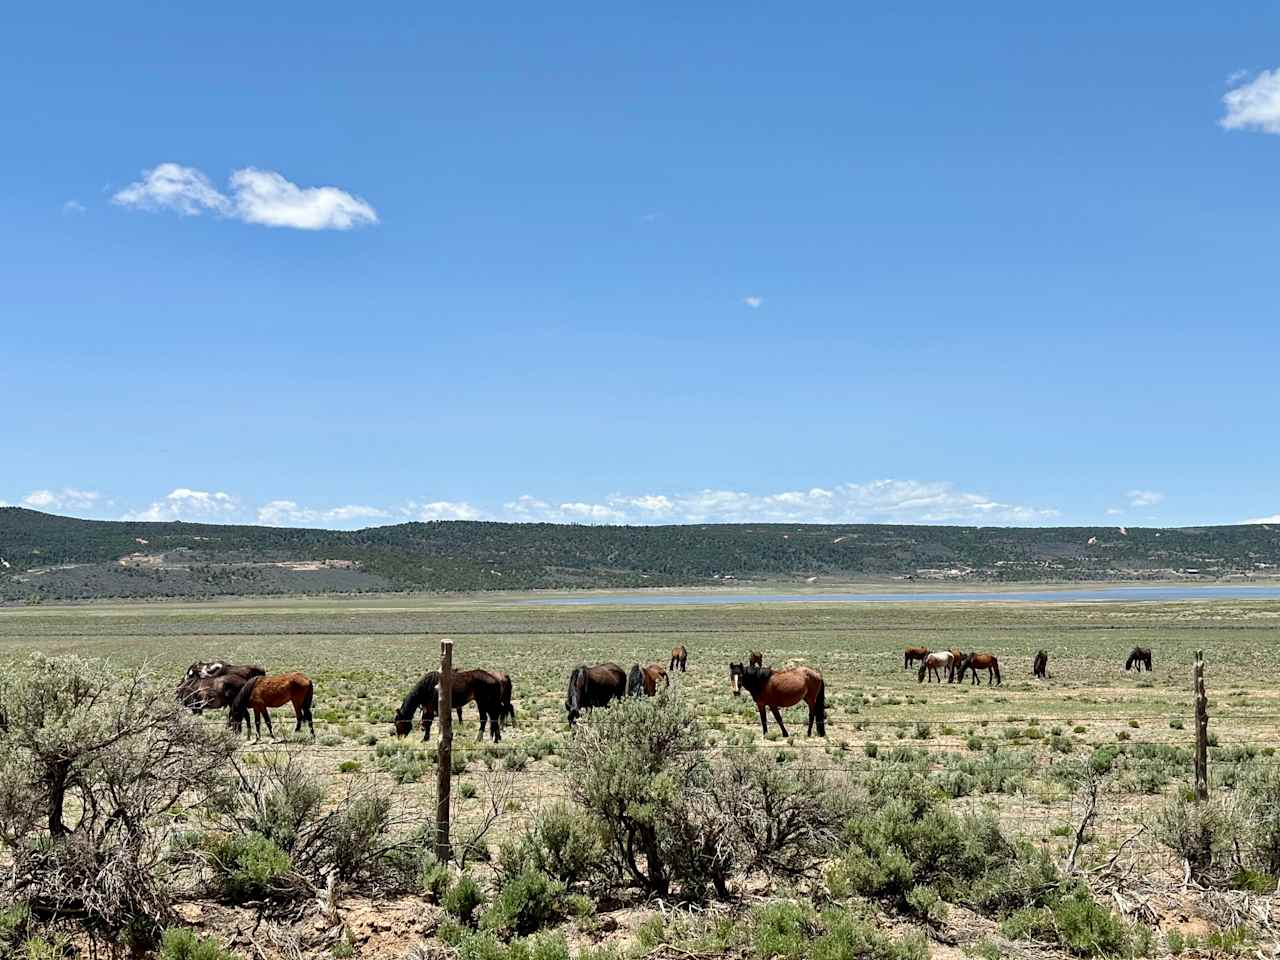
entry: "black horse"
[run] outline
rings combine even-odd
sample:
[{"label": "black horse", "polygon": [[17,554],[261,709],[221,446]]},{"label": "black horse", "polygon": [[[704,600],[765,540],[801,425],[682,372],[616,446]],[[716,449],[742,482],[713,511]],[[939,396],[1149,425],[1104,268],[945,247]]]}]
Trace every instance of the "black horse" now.
[{"label": "black horse", "polygon": [[1136,669],[1138,673],[1142,672],[1144,666],[1148,672],[1152,671],[1152,652],[1150,648],[1135,647],[1130,653],[1126,661],[1125,670]]},{"label": "black horse", "polygon": [[[462,706],[474,700],[481,718],[477,738],[482,740],[487,725],[495,743],[501,740],[501,716],[508,711],[514,717],[514,712],[510,705],[510,680],[505,683],[491,671],[480,669],[455,671],[452,675],[451,704],[457,711],[461,721]],[[420,706],[422,711],[421,725],[424,732],[423,741],[429,740],[432,722],[438,713],[440,676],[438,671],[430,671],[408,693],[394,716],[395,736],[406,736],[412,728],[413,717]]]},{"label": "black horse", "polygon": [[573,670],[569,679],[567,696],[565,705],[570,726],[575,726],[578,718],[584,710],[606,706],[613,700],[624,698],[627,690],[627,675],[617,663],[608,662],[589,667],[582,665]]},{"label": "black horse", "polygon": [[206,709],[220,709],[231,705],[249,679],[266,675],[264,668],[257,665],[235,665],[222,660],[193,663],[177,686],[176,693],[177,700],[198,715]]},{"label": "black horse", "polygon": [[1048,657],[1048,652],[1042,649],[1036,653],[1033,663],[1033,677],[1040,679],[1048,679],[1047,669]]}]

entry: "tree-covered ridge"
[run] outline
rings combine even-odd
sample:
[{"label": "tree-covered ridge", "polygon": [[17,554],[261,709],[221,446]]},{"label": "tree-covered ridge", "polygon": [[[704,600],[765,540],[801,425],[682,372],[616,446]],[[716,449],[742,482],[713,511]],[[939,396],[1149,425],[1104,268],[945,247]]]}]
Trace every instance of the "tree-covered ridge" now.
[{"label": "tree-covered ridge", "polygon": [[[29,585],[63,565],[104,565],[115,574],[126,568],[135,579],[169,576],[180,595],[183,575],[191,573],[213,593],[254,593],[255,567],[300,561],[347,561],[345,568],[394,588],[464,590],[599,586],[688,585],[721,582],[726,578],[897,577],[994,581],[1097,580],[1182,576],[1274,575],[1280,567],[1280,528],[1258,525],[1166,529],[1102,527],[1012,528],[958,526],[742,524],[649,526],[598,526],[452,521],[404,524],[347,531],[169,522],[91,521],[54,516],[18,508],[2,508],[0,524],[0,583],[20,579]],[[135,595],[104,583],[86,595]],[[118,563],[134,555],[143,563]]]}]

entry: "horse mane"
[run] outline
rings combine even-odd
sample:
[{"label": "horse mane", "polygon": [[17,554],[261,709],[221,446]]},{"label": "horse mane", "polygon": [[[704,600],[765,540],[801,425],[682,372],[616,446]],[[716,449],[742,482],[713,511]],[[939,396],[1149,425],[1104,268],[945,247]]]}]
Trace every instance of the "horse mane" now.
[{"label": "horse mane", "polygon": [[395,716],[396,721],[411,720],[417,708],[428,696],[431,689],[439,685],[439,671],[430,671],[419,680],[406,696]]},{"label": "horse mane", "polygon": [[229,719],[247,717],[251,694],[262,676],[254,676],[243,685],[232,703],[229,713]]}]

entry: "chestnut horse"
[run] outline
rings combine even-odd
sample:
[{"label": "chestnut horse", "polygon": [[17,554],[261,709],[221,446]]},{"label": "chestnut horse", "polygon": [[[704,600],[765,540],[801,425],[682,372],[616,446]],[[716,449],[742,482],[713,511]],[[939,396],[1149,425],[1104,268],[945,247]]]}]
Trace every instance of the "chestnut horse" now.
[{"label": "chestnut horse", "polygon": [[255,740],[260,739],[262,720],[265,716],[269,736],[274,736],[269,710],[289,703],[293,706],[296,722],[294,733],[300,732],[304,721],[308,724],[313,740],[315,735],[312,713],[314,686],[311,680],[303,674],[295,672],[281,675],[252,677],[243,686],[231,706],[228,722],[238,735],[243,723],[248,737],[247,722],[250,708],[254,711]]},{"label": "chestnut horse", "polygon": [[1144,666],[1148,672],[1152,671],[1152,652],[1150,648],[1135,647],[1130,653],[1125,665],[1126,672],[1132,668],[1136,668],[1137,672],[1141,673]]},{"label": "chestnut horse", "polygon": [[942,682],[940,671],[946,671],[949,683],[953,677],[954,663],[955,659],[953,653],[949,651],[926,653],[918,672],[918,682],[925,682],[926,674],[930,681]]},{"label": "chestnut horse", "polygon": [[683,645],[678,645],[672,649],[670,661],[668,669],[673,672],[678,668],[681,672],[685,672],[687,664],[688,654],[687,648]]},{"label": "chestnut horse", "polygon": [[578,718],[584,710],[606,706],[613,700],[623,698],[627,690],[627,675],[617,663],[607,662],[589,667],[583,665],[574,669],[570,676],[565,706],[570,726],[575,726]]},{"label": "chestnut horse", "polygon": [[628,695],[635,697],[656,695],[658,682],[663,682],[665,686],[670,687],[668,671],[659,664],[652,664],[643,668],[638,664],[634,664],[629,673],[627,689]]},{"label": "chestnut horse", "polygon": [[1002,679],[997,658],[991,653],[969,653],[962,658],[959,663],[959,679],[962,683],[966,671],[972,671],[971,684],[981,684],[977,670],[986,669],[988,673],[988,684],[994,683],[1002,686]]},{"label": "chestnut horse", "polygon": [[825,683],[820,672],[808,667],[798,667],[777,671],[765,667],[745,666],[740,663],[730,663],[729,669],[734,695],[739,696],[743,687],[748,690],[756,704],[763,732],[768,735],[765,707],[769,708],[783,736],[789,736],[779,709],[795,705],[803,700],[809,708],[807,735],[811,737],[816,722],[818,735],[825,738]]},{"label": "chestnut horse", "polygon": [[1039,679],[1048,679],[1047,669],[1048,657],[1048,651],[1041,649],[1036,654],[1033,661],[1033,677]]},{"label": "chestnut horse", "polygon": [[923,661],[929,654],[928,648],[922,647],[907,648],[904,652],[904,664],[903,669],[909,669],[912,663],[919,661]]}]

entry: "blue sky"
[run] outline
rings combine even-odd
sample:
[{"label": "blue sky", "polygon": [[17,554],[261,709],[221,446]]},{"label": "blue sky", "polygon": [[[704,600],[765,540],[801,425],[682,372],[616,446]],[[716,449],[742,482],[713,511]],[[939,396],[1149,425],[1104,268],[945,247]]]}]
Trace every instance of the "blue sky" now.
[{"label": "blue sky", "polygon": [[315,3],[175,9],[166,4],[26,5],[7,14],[0,49],[6,144],[0,152],[0,378],[5,396],[0,501],[81,516],[210,519],[338,526],[458,517],[620,522],[744,520],[1172,525],[1280,517],[1276,407],[1280,130],[1280,10],[1270,3],[1237,3],[1229,15],[1191,4],[968,5],[741,4],[488,4],[454,9]]}]

